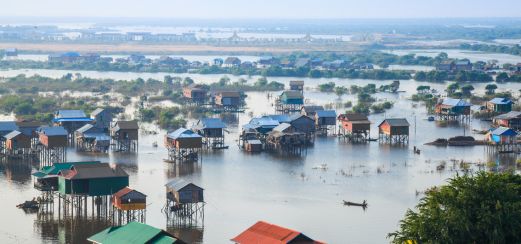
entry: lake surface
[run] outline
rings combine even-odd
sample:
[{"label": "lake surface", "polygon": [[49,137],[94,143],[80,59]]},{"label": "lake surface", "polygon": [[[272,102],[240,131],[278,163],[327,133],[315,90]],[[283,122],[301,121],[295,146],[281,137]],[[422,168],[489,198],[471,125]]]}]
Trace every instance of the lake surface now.
[{"label": "lake surface", "polygon": [[[475,162],[495,161],[502,167],[516,161],[516,155],[500,157],[486,152],[483,147],[438,147],[422,145],[438,138],[472,133],[471,129],[488,129],[488,123],[473,119],[469,126],[428,122],[425,106],[408,100],[419,84],[427,84],[441,92],[447,84],[419,83],[412,81],[401,81],[400,94],[379,93],[375,96],[380,101],[394,101],[394,107],[385,113],[372,115],[371,138],[377,138],[377,125],[386,117],[406,117],[410,123],[410,144],[404,147],[387,145],[376,142],[365,144],[351,144],[332,137],[317,137],[315,144],[300,157],[287,157],[269,153],[251,154],[240,151],[236,142],[241,126],[253,117],[275,112],[265,92],[248,92],[246,112],[236,115],[229,115],[224,118],[230,132],[225,139],[230,148],[219,152],[204,153],[201,162],[194,164],[172,164],[163,162],[168,153],[161,143],[166,132],[148,124],[142,125],[159,131],[158,135],[140,135],[139,152],[134,154],[111,153],[107,155],[80,154],[70,147],[67,161],[96,160],[122,165],[130,176],[130,187],[148,195],[146,223],[180,235],[191,242],[206,243],[232,243],[228,241],[260,219],[301,231],[311,237],[331,243],[387,243],[386,234],[397,229],[399,221],[407,209],[415,206],[421,197],[416,194],[430,187],[442,184],[456,172],[447,167],[445,171],[437,172],[436,167],[441,161],[460,160]],[[17,209],[15,205],[39,195],[34,189],[30,171],[36,170],[36,165],[30,162],[2,161],[0,169],[0,193],[3,197],[0,210],[0,241],[4,243],[60,243],[79,242],[106,226],[94,220],[66,221],[43,219],[37,214],[29,214]],[[170,226],[161,210],[165,203],[164,186],[168,181],[177,178],[191,181],[205,189],[204,225],[188,228]],[[268,79],[287,83],[295,79],[306,80],[306,102],[324,105],[339,102],[337,95],[318,92],[312,88],[321,83],[332,81],[340,85],[390,84],[392,81],[382,81],[339,79],[323,79],[277,77]],[[82,75],[98,78],[133,79],[138,77],[162,79],[165,74],[102,72],[81,71]],[[0,76],[13,76],[20,73],[59,77],[70,71],[38,70],[18,70],[14,71],[0,71]],[[223,75],[200,75],[182,74],[179,76],[190,76],[197,82],[211,83],[217,81]],[[360,202],[366,199],[370,206],[365,211],[357,207],[344,207],[341,200]],[[499,85],[500,89],[516,91],[521,88],[521,84]],[[343,102],[357,100],[353,94],[342,97]],[[476,92],[483,93],[485,84],[475,84]],[[412,154],[412,146],[417,146],[422,150],[420,155]],[[327,164],[327,170],[313,169],[322,164]],[[259,77],[247,77],[251,83]],[[153,142],[159,142],[158,148],[152,147]],[[473,135],[479,140],[483,136]],[[239,77],[230,76],[233,81]],[[346,109],[338,109],[338,114]]]}]

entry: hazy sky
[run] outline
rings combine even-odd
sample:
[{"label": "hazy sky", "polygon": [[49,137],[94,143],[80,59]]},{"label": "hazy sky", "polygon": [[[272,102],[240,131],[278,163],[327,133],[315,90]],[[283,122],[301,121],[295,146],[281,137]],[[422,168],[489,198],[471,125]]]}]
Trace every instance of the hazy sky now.
[{"label": "hazy sky", "polygon": [[3,4],[0,8],[0,16],[62,17],[80,16],[85,17],[141,17],[200,18],[204,19],[213,18],[417,18],[456,17],[521,17],[521,0],[370,0],[2,0]]}]

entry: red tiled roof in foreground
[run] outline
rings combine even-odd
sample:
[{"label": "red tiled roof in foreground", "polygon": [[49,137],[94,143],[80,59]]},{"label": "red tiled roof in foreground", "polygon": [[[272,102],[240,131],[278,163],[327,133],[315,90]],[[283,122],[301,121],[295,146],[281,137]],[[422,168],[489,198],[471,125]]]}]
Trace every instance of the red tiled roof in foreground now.
[{"label": "red tiled roof in foreground", "polygon": [[262,221],[260,221],[255,224],[231,240],[236,243],[245,244],[283,244],[287,243],[310,244],[325,244],[322,242],[313,240],[300,232],[296,231],[272,224]]}]

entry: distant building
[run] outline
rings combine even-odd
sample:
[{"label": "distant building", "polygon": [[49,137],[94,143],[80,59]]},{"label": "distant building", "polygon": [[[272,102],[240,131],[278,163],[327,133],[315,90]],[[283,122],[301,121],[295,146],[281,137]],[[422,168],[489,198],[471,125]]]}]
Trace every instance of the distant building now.
[{"label": "distant building", "polygon": [[450,59],[442,61],[440,64],[436,65],[436,70],[441,71],[452,72],[467,71],[471,71],[473,67],[472,63],[468,60],[467,59],[459,60],[455,60]]},{"label": "distant building", "polygon": [[241,65],[241,60],[237,57],[229,57],[225,59],[223,66],[226,67],[237,67]]},{"label": "distant building", "polygon": [[257,63],[257,68],[266,68],[270,67],[274,65],[278,65],[278,59],[277,59],[272,56],[264,56],[259,59]]},{"label": "distant building", "polygon": [[213,58],[213,62],[212,64],[216,66],[220,66],[219,67],[223,65],[224,64],[224,60],[221,58],[215,58],[214,60]]},{"label": "distant building", "polygon": [[472,69],[472,64],[469,60],[463,59],[465,60],[459,60],[455,62],[454,67],[454,71],[458,72],[459,71],[471,71]]},{"label": "distant building", "polygon": [[513,103],[512,100],[511,100],[507,98],[493,98],[493,99],[487,102],[486,101],[486,106],[487,110],[491,112],[502,113],[507,113],[511,111],[512,111],[512,107]]},{"label": "distant building", "polygon": [[214,93],[214,102],[216,106],[223,107],[237,108],[241,106],[242,102],[241,96],[241,92],[237,91],[220,91],[222,92],[218,92]]},{"label": "distant building", "polygon": [[304,88],[304,81],[302,80],[291,80],[289,84],[290,88],[290,90],[294,91],[298,91],[303,92]]},{"label": "distant building", "polygon": [[207,95],[208,91],[207,90],[203,85],[197,84],[195,84],[195,83],[183,88],[183,96],[191,102],[196,103],[203,103],[207,101]]},{"label": "distant building", "polygon": [[272,224],[262,221],[260,221],[255,224],[237,236],[230,240],[238,244],[266,243],[295,244],[323,244],[324,242],[314,240],[304,234],[300,232]]},{"label": "distant building", "polygon": [[4,53],[6,57],[14,57],[18,56],[18,50],[15,48],[8,48],[4,50]]},{"label": "distant building", "polygon": [[75,52],[65,52],[67,53],[57,54],[53,54],[48,56],[48,61],[51,62],[55,62],[72,63],[80,61],[81,57],[81,56],[79,53]]}]

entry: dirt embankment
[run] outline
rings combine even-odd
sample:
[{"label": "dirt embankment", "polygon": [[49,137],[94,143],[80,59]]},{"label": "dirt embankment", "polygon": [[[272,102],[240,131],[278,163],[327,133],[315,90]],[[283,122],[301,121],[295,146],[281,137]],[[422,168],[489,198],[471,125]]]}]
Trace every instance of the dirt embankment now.
[{"label": "dirt embankment", "polygon": [[315,44],[311,45],[258,46],[239,45],[235,46],[228,45],[222,46],[200,44],[148,44],[132,43],[110,44],[74,43],[31,43],[20,42],[16,43],[0,43],[0,49],[11,48],[17,48],[20,52],[39,53],[50,53],[72,51],[83,53],[92,52],[107,54],[141,53],[152,54],[235,54],[252,55],[264,53],[288,53],[298,51],[306,52],[319,51],[350,52],[354,52],[360,50],[360,46],[356,44],[322,45]]}]

